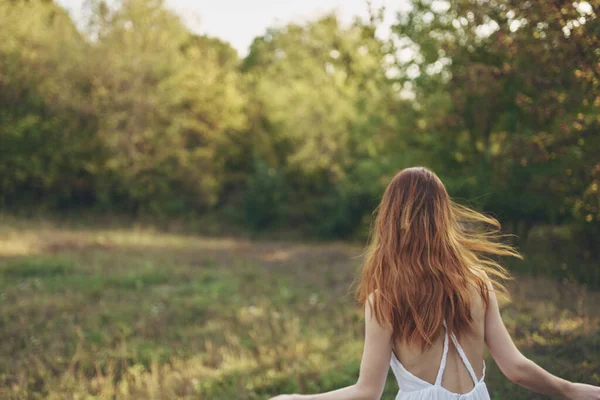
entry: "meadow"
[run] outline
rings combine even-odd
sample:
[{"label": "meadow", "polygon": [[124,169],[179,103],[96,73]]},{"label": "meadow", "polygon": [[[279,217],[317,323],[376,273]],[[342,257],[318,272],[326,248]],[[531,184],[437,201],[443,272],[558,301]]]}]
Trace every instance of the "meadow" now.
[{"label": "meadow", "polygon": [[[198,236],[180,229],[160,230],[149,226],[100,224],[80,226],[43,220],[25,220],[2,216],[0,230],[0,399],[189,399],[234,400],[266,399],[278,393],[325,391],[354,383],[358,373],[363,339],[363,315],[353,299],[351,285],[360,262],[361,244],[339,242],[317,243],[237,237]],[[578,284],[522,275],[509,284],[511,298],[502,301],[502,313],[511,335],[524,353],[545,368],[568,379],[600,385],[600,294]],[[487,384],[494,399],[542,399],[508,382],[488,356]],[[393,399],[397,388],[390,374],[383,399]]]}]

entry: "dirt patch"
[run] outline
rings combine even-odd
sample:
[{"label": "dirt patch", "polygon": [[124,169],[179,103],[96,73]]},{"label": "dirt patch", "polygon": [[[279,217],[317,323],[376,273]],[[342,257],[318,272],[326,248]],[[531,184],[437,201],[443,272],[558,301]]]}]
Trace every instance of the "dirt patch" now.
[{"label": "dirt patch", "polygon": [[76,251],[101,250],[109,250],[115,247],[111,242],[102,242],[79,240],[64,239],[62,240],[57,240],[45,242],[42,245],[42,252],[47,253],[72,252]]}]

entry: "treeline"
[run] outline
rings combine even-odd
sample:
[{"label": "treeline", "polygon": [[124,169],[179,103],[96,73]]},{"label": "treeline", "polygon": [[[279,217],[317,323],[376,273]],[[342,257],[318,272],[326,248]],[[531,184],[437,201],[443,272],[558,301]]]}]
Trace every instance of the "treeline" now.
[{"label": "treeline", "polygon": [[397,15],[390,39],[381,39],[382,10],[372,10],[370,19],[343,25],[333,14],[305,24],[273,28],[254,40],[248,55],[241,59],[228,43],[192,33],[160,0],[122,0],[114,7],[91,1],[83,31],[78,30],[66,12],[51,1],[0,0],[0,204],[3,209],[93,210],[132,214],[188,215],[221,212],[257,230],[281,225],[310,227],[317,234],[330,237],[348,236],[364,228],[386,183],[400,168],[420,164],[430,166],[443,178],[452,195],[498,215],[510,230],[524,237],[535,224],[568,224],[578,229],[591,257],[598,257],[596,241],[600,230],[600,25],[597,15],[600,2],[495,0],[413,1],[411,10]]}]

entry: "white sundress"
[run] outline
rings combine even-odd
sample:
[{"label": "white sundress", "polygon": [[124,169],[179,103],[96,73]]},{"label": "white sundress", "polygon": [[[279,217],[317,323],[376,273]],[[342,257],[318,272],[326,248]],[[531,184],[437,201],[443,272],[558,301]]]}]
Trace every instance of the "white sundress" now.
[{"label": "white sundress", "polygon": [[485,361],[483,365],[483,373],[482,378],[478,380],[474,371],[462,348],[453,333],[450,335],[453,343],[465,366],[474,382],[474,386],[472,390],[466,393],[462,394],[452,392],[441,386],[444,370],[446,365],[448,350],[448,333],[446,329],[444,340],[443,352],[436,380],[434,384],[425,381],[413,375],[402,365],[393,352],[391,357],[390,364],[399,386],[399,392],[394,400],[491,400],[486,386],[484,382],[485,374]]}]

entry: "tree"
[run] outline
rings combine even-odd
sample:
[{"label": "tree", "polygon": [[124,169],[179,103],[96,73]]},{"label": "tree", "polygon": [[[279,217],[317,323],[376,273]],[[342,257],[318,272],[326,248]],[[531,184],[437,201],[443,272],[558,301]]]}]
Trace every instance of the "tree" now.
[{"label": "tree", "polygon": [[108,9],[104,3],[98,3],[90,32],[95,39],[93,57],[98,61],[93,88],[96,109],[102,115],[99,135],[112,154],[104,166],[114,178],[109,183],[108,195],[111,203],[121,198],[134,210],[141,208],[182,210],[189,209],[203,210],[217,202],[220,187],[221,161],[217,156],[217,150],[229,131],[244,127],[243,103],[244,99],[238,87],[238,74],[233,67],[236,57],[229,47],[218,41],[190,34],[178,17],[164,8],[162,1],[148,0],[125,0],[114,9]]},{"label": "tree", "polygon": [[282,28],[271,29],[262,37],[256,39],[242,65],[253,99],[249,112],[251,124],[251,155],[256,159],[263,160],[276,170],[284,173],[290,194],[286,198],[292,199],[290,221],[310,221],[321,226],[325,234],[351,234],[373,204],[381,187],[381,172],[386,166],[386,156],[403,146],[402,138],[397,135],[397,114],[403,103],[390,84],[386,72],[384,43],[375,36],[375,25],[358,20],[348,26],[343,26],[333,14],[303,25],[291,24]]},{"label": "tree", "polygon": [[75,199],[78,203],[87,204],[94,185],[93,179],[104,150],[95,135],[97,119],[89,100],[90,80],[86,73],[86,58],[87,44],[78,32],[65,11],[51,2],[15,2],[0,0],[0,113],[0,204],[14,206],[25,206],[42,202],[46,206],[65,207]]},{"label": "tree", "polygon": [[466,197],[483,192],[491,193],[482,201],[485,208],[498,210],[504,220],[512,220],[516,231],[525,237],[535,222],[558,222],[571,219],[598,221],[597,162],[598,136],[591,134],[598,130],[598,52],[598,34],[597,3],[552,2],[542,6],[534,2],[465,0],[452,2],[414,1],[412,10],[399,18],[395,28],[398,44],[414,51],[415,56],[408,62],[399,64],[401,81],[413,84],[421,114],[422,142],[431,147],[436,169],[443,171],[455,194]]}]

